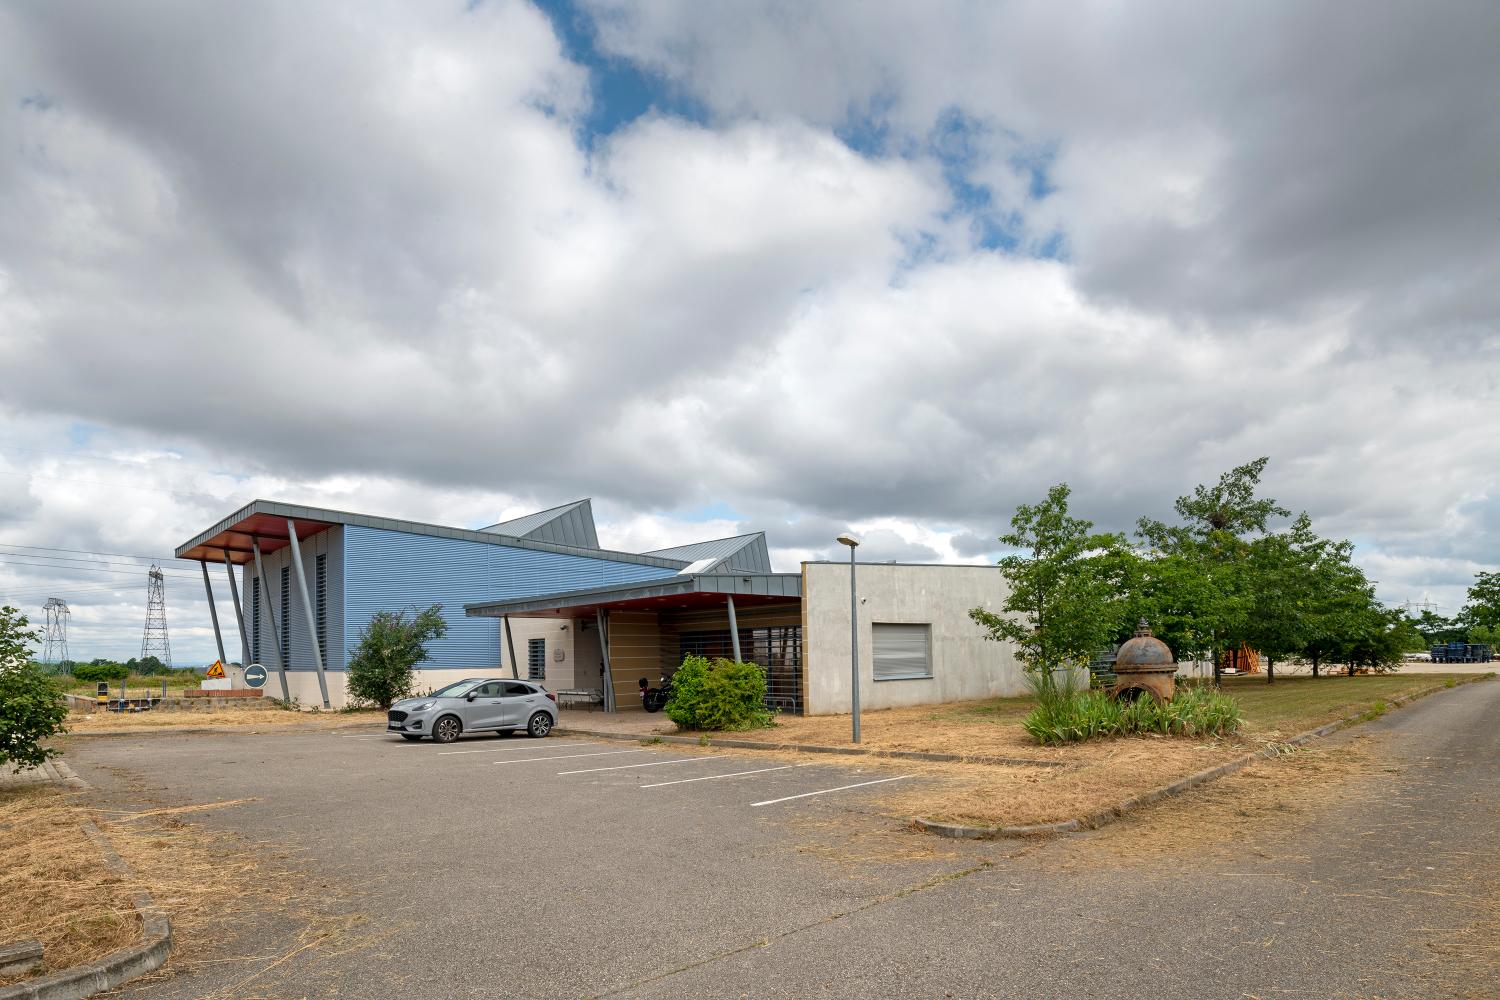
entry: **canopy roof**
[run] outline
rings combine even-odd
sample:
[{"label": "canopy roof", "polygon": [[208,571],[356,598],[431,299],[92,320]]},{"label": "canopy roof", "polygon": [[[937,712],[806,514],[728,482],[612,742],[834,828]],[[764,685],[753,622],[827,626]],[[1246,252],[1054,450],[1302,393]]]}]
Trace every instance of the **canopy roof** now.
[{"label": "canopy roof", "polygon": [[679,570],[689,565],[689,561],[652,555],[643,555],[503,534],[497,530],[501,525],[485,530],[471,530],[256,499],[177,548],[175,555],[183,559],[223,562],[227,550],[230,562],[238,564],[253,560],[251,541],[258,538],[263,553],[272,552],[289,544],[287,520],[296,521],[299,540],[335,525],[349,525],[592,557]]}]

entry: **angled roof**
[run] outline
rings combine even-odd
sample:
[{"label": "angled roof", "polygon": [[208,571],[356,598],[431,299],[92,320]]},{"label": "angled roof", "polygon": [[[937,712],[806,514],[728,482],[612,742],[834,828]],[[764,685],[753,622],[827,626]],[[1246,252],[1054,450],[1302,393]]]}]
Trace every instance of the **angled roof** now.
[{"label": "angled roof", "polygon": [[644,554],[656,557],[682,560],[690,564],[703,560],[714,560],[701,571],[710,574],[717,570],[735,570],[753,573],[772,573],[766,540],[763,531],[706,541],[652,551]]},{"label": "angled roof", "polygon": [[251,539],[260,540],[262,552],[271,552],[288,545],[287,520],[296,521],[299,540],[334,525],[352,525],[399,532],[567,554],[664,568],[679,571],[689,565],[687,560],[614,551],[483,531],[464,529],[258,499],[251,502],[178,547],[175,554],[178,558],[219,562],[243,563],[251,560]]},{"label": "angled roof", "polygon": [[726,596],[732,595],[741,606],[784,602],[802,597],[801,573],[683,574],[660,580],[630,583],[521,598],[465,603],[465,614],[471,617],[549,617],[566,613],[573,617],[583,617],[597,610],[625,606],[643,610],[665,610],[702,606],[723,607]]},{"label": "angled roof", "polygon": [[589,497],[580,500],[491,525],[478,530],[512,537],[533,539],[586,548],[598,549],[599,545]]}]

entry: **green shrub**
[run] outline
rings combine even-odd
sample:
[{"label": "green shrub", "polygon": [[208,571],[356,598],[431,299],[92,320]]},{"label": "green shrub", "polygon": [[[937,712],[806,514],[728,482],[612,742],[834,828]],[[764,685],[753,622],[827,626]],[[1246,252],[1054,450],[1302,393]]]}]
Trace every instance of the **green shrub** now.
[{"label": "green shrub", "polygon": [[78,664],[73,669],[73,677],[78,680],[90,683],[96,683],[102,681],[121,681],[126,679],[130,672],[126,665],[117,663],[92,663],[90,664]]},{"label": "green shrub", "polygon": [[8,764],[16,771],[39,766],[57,752],[42,745],[45,740],[65,731],[64,723],[67,712],[58,683],[31,659],[31,650],[40,638],[39,631],[30,628],[28,619],[16,609],[8,605],[0,608],[0,768]]},{"label": "green shrub", "polygon": [[702,656],[688,655],[672,677],[673,690],[664,711],[680,728],[716,731],[749,729],[771,725],[772,713],[765,707],[766,675],[758,665],[721,658],[711,661]]},{"label": "green shrub", "polygon": [[1172,700],[1164,703],[1144,694],[1133,701],[1118,700],[1097,689],[1081,691],[1068,686],[1034,684],[1033,690],[1037,697],[1037,707],[1023,720],[1023,727],[1034,740],[1047,746],[1098,738],[1147,733],[1175,736],[1220,736],[1235,733],[1242,723],[1238,702],[1220,692],[1207,688],[1179,688]]}]

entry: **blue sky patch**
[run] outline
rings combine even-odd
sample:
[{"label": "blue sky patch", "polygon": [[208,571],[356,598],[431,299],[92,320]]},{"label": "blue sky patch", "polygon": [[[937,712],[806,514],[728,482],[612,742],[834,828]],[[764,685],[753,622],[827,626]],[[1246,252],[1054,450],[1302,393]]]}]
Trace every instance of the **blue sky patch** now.
[{"label": "blue sky patch", "polygon": [[581,10],[573,0],[532,0],[548,16],[568,58],[589,70],[591,86],[591,107],[580,128],[580,145],[591,151],[598,142],[647,114],[655,113],[682,118],[702,124],[707,121],[707,108],[659,75],[645,70],[628,60],[602,53],[597,46],[597,29],[591,15]]}]

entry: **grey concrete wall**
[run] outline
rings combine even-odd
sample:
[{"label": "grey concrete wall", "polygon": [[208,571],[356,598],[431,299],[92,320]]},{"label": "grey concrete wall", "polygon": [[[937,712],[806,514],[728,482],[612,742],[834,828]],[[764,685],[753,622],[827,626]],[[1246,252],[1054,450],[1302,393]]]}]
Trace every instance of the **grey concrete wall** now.
[{"label": "grey concrete wall", "polygon": [[[997,568],[984,566],[862,564],[858,567],[860,684],[862,710],[1026,694],[1022,671],[1010,645],[984,639],[984,631],[967,616],[973,606],[998,611],[1006,595],[1006,586]],[[808,563],[804,564],[806,629],[803,652],[807,663],[806,713],[812,715],[850,712],[850,676],[849,567],[843,563]],[[885,623],[930,623],[933,678],[874,681],[872,623]]]}]

